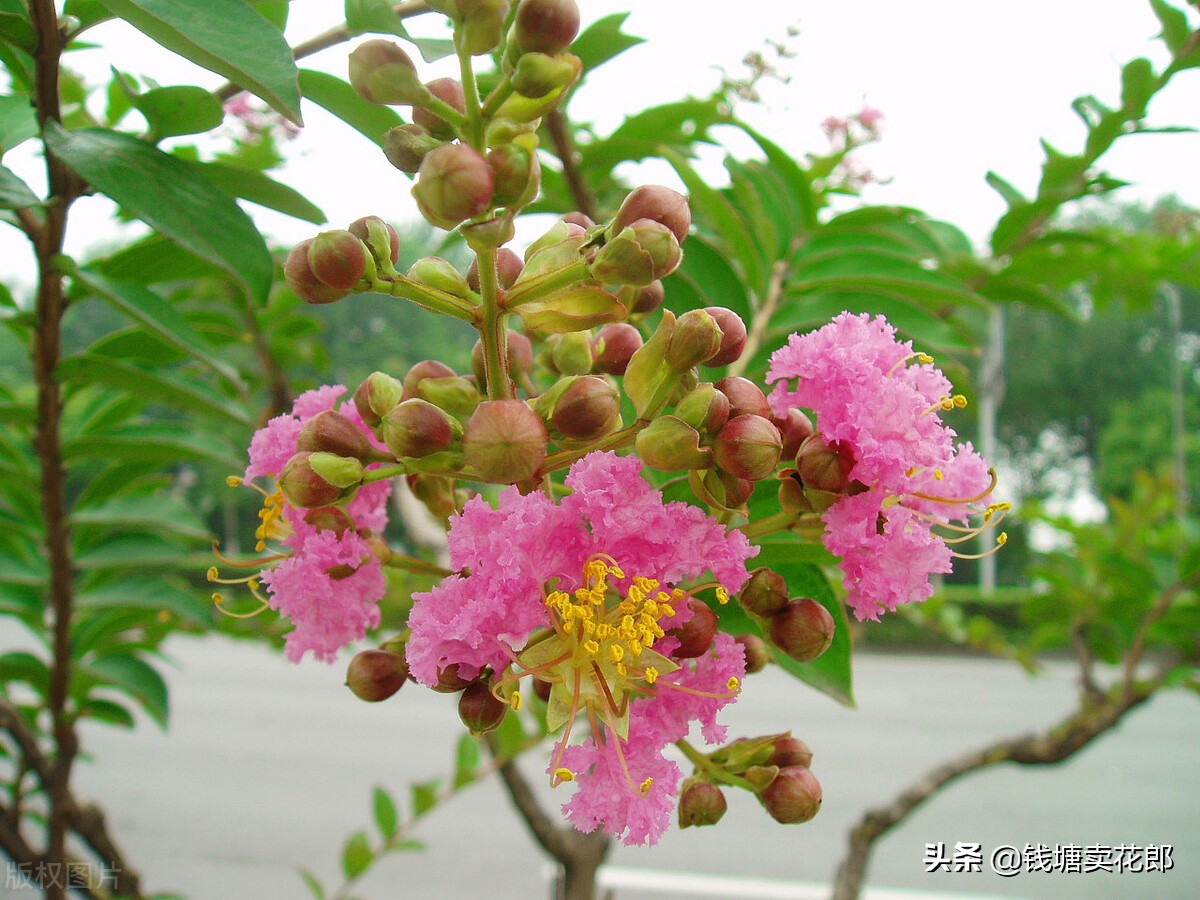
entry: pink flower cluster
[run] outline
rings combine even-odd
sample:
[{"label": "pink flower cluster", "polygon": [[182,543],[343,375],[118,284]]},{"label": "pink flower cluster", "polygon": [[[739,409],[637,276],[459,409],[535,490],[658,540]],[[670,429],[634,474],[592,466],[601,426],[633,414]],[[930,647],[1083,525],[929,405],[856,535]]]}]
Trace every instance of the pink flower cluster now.
[{"label": "pink flower cluster", "polygon": [[[709,571],[729,591],[739,590],[748,578],[746,561],[758,552],[741,532],[729,531],[698,508],[679,502],[664,502],[662,495],[640,476],[641,460],[598,451],[574,463],[564,483],[572,492],[557,505],[540,492],[522,496],[515,487],[502,492],[497,509],[476,496],[452,522],[449,536],[452,567],[460,570],[427,593],[414,595],[406,657],[412,674],[426,685],[436,684],[440,670],[456,664],[461,678],[475,678],[488,666],[497,674],[510,666],[533,632],[553,625],[546,600],[549,589],[571,592],[583,587],[585,567],[597,557],[616,561],[625,585],[640,577],[671,586]],[[628,739],[597,734],[580,745],[556,748],[552,770],[561,764],[576,774],[579,790],[563,809],[579,829],[589,832],[599,826],[633,844],[656,841],[669,822],[681,772],[663,753],[665,746],[686,736],[691,721],[698,720],[708,741],[724,739],[724,730],[714,722],[716,713],[737,695],[727,685],[744,674],[744,652],[731,638],[719,635],[711,651],[631,693]],[[680,645],[668,633],[651,648],[666,657]],[[683,624],[691,612],[681,604],[671,624]],[[673,689],[676,684],[702,693]],[[640,789],[652,780],[653,790]]]},{"label": "pink flower cluster", "polygon": [[[379,624],[378,602],[387,589],[380,561],[370,551],[366,532],[381,532],[387,524],[387,502],[391,492],[391,482],[382,481],[364,485],[344,510],[353,526],[332,530],[309,523],[305,511],[283,505],[282,543],[289,554],[260,576],[268,590],[272,607],[291,620],[295,628],[286,637],[286,656],[297,663],[310,650],[317,659],[333,663],[337,651]],[[346,388],[339,385],[314,389],[298,396],[291,412],[275,417],[254,435],[249,450],[250,462],[245,473],[245,480],[277,477],[296,450],[297,438],[305,423],[321,412],[333,409]],[[356,422],[377,446],[381,446],[361,420],[352,403],[344,403],[339,411]],[[274,495],[268,502],[284,503],[282,495]]]},{"label": "pink flower cluster", "polygon": [[777,416],[796,406],[814,411],[818,430],[827,442],[840,442],[852,448],[855,462],[850,476],[868,490],[841,498],[824,513],[826,548],[841,557],[849,603],[860,619],[873,619],[901,604],[927,599],[932,593],[930,574],[950,572],[952,552],[934,526],[943,525],[963,533],[971,515],[991,512],[983,506],[994,484],[990,469],[969,443],[955,444],[955,433],[942,422],[939,411],[956,406],[950,383],[929,358],[913,352],[911,343],[897,341],[894,328],[881,317],[843,313],[818,331],[794,336],[772,355],[767,382],[778,382],[768,398]]}]

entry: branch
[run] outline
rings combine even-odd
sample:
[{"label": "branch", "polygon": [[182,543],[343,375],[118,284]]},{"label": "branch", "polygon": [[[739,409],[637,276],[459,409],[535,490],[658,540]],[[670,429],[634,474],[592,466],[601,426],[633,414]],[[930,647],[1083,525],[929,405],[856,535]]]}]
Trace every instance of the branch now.
[{"label": "branch", "polygon": [[1008,762],[1024,765],[1050,765],[1062,762],[1114,727],[1128,712],[1148,699],[1164,682],[1167,673],[1164,669],[1153,680],[1130,687],[1119,684],[1107,693],[1104,700],[1096,705],[1085,705],[1044,733],[1027,735],[999,741],[963,755],[934,769],[902,793],[889,805],[868,811],[850,832],[849,849],[838,870],[834,887],[834,900],[855,900],[860,894],[875,842],[914,811],[938,791],[964,776],[989,767]]},{"label": "branch", "polygon": [[598,215],[596,201],[579,168],[580,158],[574,140],[570,123],[564,110],[560,106],[556,106],[545,115],[544,122],[555,148],[555,152],[561,162],[564,176],[577,210],[595,221]]},{"label": "branch", "polygon": [[755,312],[743,351],[739,358],[729,365],[728,372],[730,376],[741,376],[766,338],[771,319],[782,297],[784,285],[790,270],[789,261],[785,258],[779,260],[773,265],[767,293],[761,305]]},{"label": "branch", "polygon": [[1175,600],[1188,591],[1200,584],[1200,570],[1166,588],[1141,623],[1125,661],[1122,673],[1122,681],[1128,691],[1133,690],[1135,671],[1145,652],[1146,640],[1149,629],[1166,614]]}]

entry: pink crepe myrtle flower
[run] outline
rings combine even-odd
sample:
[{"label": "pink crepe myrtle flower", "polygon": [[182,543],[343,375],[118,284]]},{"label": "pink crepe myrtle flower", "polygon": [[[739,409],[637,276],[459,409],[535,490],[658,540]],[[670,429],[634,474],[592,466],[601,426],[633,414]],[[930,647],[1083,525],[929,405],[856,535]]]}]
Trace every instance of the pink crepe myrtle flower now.
[{"label": "pink crepe myrtle flower", "polygon": [[[863,491],[839,498],[824,514],[826,547],[841,558],[849,604],[860,619],[873,619],[901,604],[927,599],[932,593],[930,574],[950,572],[954,544],[977,536],[983,528],[995,525],[1010,505],[986,502],[995,486],[995,475],[969,443],[955,444],[955,433],[942,422],[940,412],[965,405],[965,397],[952,394],[951,384],[928,356],[914,352],[911,343],[897,341],[895,329],[882,318],[844,312],[827,325],[807,335],[794,334],[772,355],[767,382],[778,382],[767,399],[778,416],[797,406],[813,410],[823,439],[850,447],[855,460],[850,476]],[[982,516],[984,524],[976,528],[968,524],[974,515]]]},{"label": "pink crepe myrtle flower", "polygon": [[877,131],[880,124],[884,118],[884,114],[879,110],[869,105],[864,105],[856,117],[863,127],[871,131]]},{"label": "pink crepe myrtle flower", "polygon": [[[695,660],[671,659],[680,642],[667,632],[691,617],[686,598],[712,588],[722,602],[748,580],[746,561],[758,552],[740,532],[728,530],[699,509],[682,502],[669,502],[640,475],[641,461],[609,452],[593,452],[574,464],[565,481],[571,493],[556,504],[540,492],[522,496],[515,487],[504,490],[495,509],[477,496],[450,523],[451,566],[460,570],[427,593],[415,593],[406,655],[413,677],[432,687],[443,669],[456,665],[459,676],[470,680],[492,670],[495,693],[527,674],[549,684],[548,728],[566,727],[550,763],[551,783],[578,782],[578,791],[563,809],[581,831],[600,827],[632,844],[655,842],[667,826],[680,776],[678,767],[663,756],[663,748],[687,735],[691,721],[699,721],[706,740],[722,740],[725,732],[714,722],[717,712],[736,697],[745,671],[744,652],[732,639],[719,634],[709,652]],[[570,745],[572,727],[581,714],[590,721],[593,736],[579,745]],[[699,578],[710,571],[715,579],[686,589],[679,585]]]},{"label": "pink crepe myrtle flower", "polygon": [[[221,579],[214,566],[209,573],[210,580],[225,584],[246,583],[262,604],[259,610],[274,608],[295,625],[285,638],[287,658],[298,663],[308,651],[324,662],[334,662],[337,651],[379,624],[379,602],[387,588],[380,560],[372,553],[370,537],[386,528],[391,482],[381,481],[362,486],[346,507],[320,511],[321,516],[291,506],[276,486],[271,491],[254,482],[277,478],[297,449],[297,439],[306,422],[323,411],[332,410],[346,390],[345,386],[325,386],[300,394],[290,411],[272,419],[251,438],[248,467],[242,477],[230,479],[231,484],[249,484],[265,496],[255,550],[272,550],[269,556],[243,563],[217,555],[225,564],[262,570],[245,578]],[[384,447],[365,425],[352,403],[344,403],[338,412],[355,421],[376,447]],[[267,597],[258,591],[260,583],[266,586]],[[217,593],[218,604],[225,599]]]}]

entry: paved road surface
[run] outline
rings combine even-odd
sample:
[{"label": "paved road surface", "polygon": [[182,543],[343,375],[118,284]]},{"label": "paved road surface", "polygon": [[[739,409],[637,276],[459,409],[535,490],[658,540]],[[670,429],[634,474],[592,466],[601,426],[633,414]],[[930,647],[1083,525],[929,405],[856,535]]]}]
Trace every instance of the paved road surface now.
[{"label": "paved road surface", "polygon": [[[297,667],[257,646],[179,639],[171,644],[172,727],[165,735],[149,724],[132,734],[95,727],[84,736],[97,761],[78,771],[82,792],[104,803],[131,861],[141,867],[148,890],[180,893],[197,900],[287,900],[309,896],[295,872],[303,864],[336,885],[340,843],[352,830],[370,824],[370,788],[377,783],[402,794],[407,784],[446,772],[459,728],[451,699],[410,687],[383,705],[358,703],[342,686],[343,669],[310,662]],[[1194,698],[1174,693],[1132,713],[1121,729],[1064,766],[1034,770],[1006,767],[973,777],[939,796],[881,843],[872,870],[872,884],[887,887],[1043,898],[1200,897],[1200,707]],[[726,714],[735,734],[759,734],[791,728],[815,750],[814,770],[824,785],[824,809],[806,826],[776,827],[749,796],[730,796],[730,812],[717,828],[673,831],[653,850],[620,848],[613,856],[617,866],[828,882],[842,852],[845,832],[863,810],[890,797],[939,759],[996,738],[1046,725],[1069,708],[1074,692],[1065,667],[1033,680],[1008,663],[863,654],[857,661],[858,710],[846,710],[808,690],[796,690],[775,670],[749,678],[742,700]],[[544,865],[495,783],[484,783],[428,817],[418,831],[429,851],[390,857],[355,892],[359,897],[524,900],[546,896]],[[988,872],[987,856],[998,844],[1172,844],[1174,868],[1166,874],[1028,874],[1003,879]],[[982,843],[984,874],[924,873],[925,843]],[[620,891],[619,900],[687,900],[698,895]],[[541,758],[526,769],[540,781]]]}]

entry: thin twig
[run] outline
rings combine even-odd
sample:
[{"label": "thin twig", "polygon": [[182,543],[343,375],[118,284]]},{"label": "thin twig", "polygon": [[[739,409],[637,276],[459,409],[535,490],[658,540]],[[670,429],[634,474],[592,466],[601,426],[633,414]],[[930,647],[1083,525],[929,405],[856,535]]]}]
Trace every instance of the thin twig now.
[{"label": "thin twig", "polygon": [[728,372],[729,376],[738,376],[742,375],[764,341],[772,318],[782,297],[785,282],[790,271],[790,264],[786,258],[776,261],[772,267],[767,294],[762,303],[755,311],[744,349],[739,358],[729,365]]},{"label": "thin twig", "polygon": [[562,106],[556,106],[544,116],[544,122],[562,166],[563,175],[575,204],[576,210],[594,220],[599,216],[596,201],[579,167],[580,157],[573,137],[571,124]]}]

